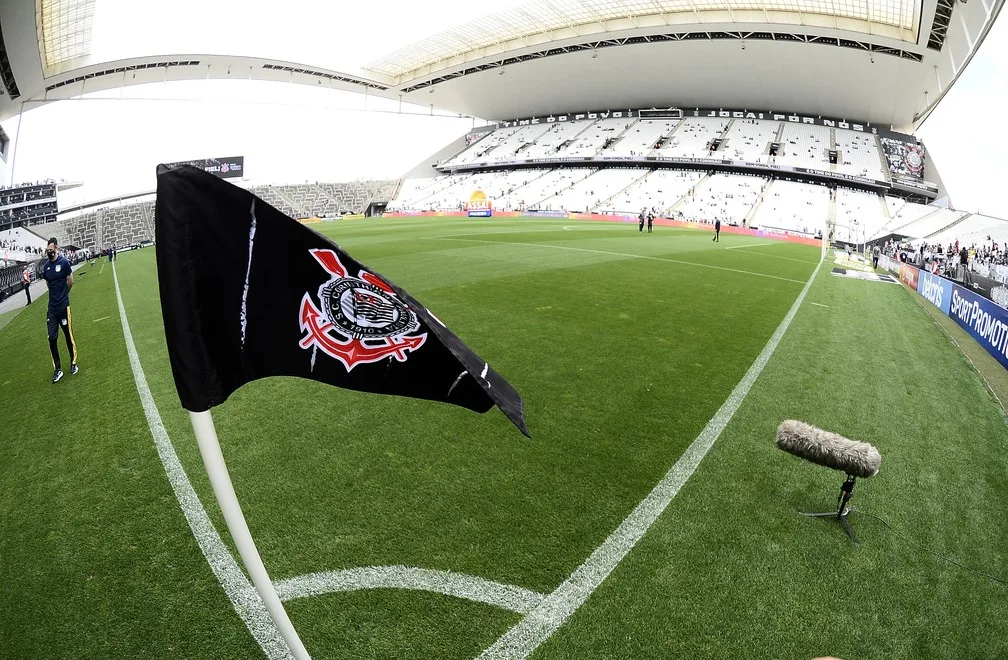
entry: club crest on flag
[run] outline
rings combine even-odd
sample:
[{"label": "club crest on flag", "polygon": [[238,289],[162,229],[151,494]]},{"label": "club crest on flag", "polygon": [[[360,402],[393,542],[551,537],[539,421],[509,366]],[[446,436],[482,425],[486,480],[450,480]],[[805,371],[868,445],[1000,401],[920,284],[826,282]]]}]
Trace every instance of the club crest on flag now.
[{"label": "club crest on flag", "polygon": [[409,352],[418,350],[426,341],[427,334],[420,331],[420,323],[416,315],[383,279],[361,269],[356,277],[350,276],[334,250],[312,248],[309,252],[331,277],[319,287],[317,294],[319,305],[315,304],[308,291],[303,296],[299,317],[300,328],[304,333],[299,345],[306,350],[319,349],[327,355],[341,362],[349,372],[358,364],[377,362],[390,357],[405,363]]}]

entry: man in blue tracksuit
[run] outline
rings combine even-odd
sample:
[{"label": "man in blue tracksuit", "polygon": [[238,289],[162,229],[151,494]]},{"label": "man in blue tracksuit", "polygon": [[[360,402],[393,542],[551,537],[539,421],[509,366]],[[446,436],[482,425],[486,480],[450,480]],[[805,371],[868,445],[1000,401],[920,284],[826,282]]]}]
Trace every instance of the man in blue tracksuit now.
[{"label": "man in blue tracksuit", "polygon": [[47,318],[49,343],[54,369],[52,380],[54,384],[63,377],[59,352],[57,344],[58,328],[62,327],[71,361],[71,375],[78,372],[76,347],[73,335],[69,294],[74,282],[70,263],[65,257],[59,254],[57,238],[52,238],[48,241],[46,253],[49,258],[43,262],[42,275],[48,284],[49,296]]}]

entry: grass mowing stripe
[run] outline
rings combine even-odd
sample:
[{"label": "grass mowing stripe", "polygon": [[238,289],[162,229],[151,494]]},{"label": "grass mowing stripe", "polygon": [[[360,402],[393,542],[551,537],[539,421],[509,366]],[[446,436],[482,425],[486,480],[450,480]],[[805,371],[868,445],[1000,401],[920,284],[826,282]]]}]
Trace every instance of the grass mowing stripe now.
[{"label": "grass mowing stripe", "polygon": [[723,249],[735,249],[744,251],[751,254],[758,255],[769,258],[774,258],[808,264],[814,264],[817,262],[803,259],[798,259],[781,255],[773,254],[767,254],[759,252],[753,252],[745,248],[756,247],[759,245],[754,246],[748,245],[744,245],[742,246],[727,247]]},{"label": "grass mowing stripe", "polygon": [[551,636],[577,610],[616,567],[658,518],[695,470],[732,418],[775,350],[801,305],[821,265],[820,261],[768,343],[721,407],[666,475],[607,539],[555,590],[534,609],[479,656],[487,660],[501,658],[526,658]]},{"label": "grass mowing stripe", "polygon": [[505,244],[515,246],[521,246],[545,248],[611,255],[629,258],[652,260],[714,269],[802,284],[801,280],[721,266],[675,259],[602,250],[564,246],[542,243],[533,243],[498,241],[489,241],[474,239],[442,237],[433,238],[429,240],[438,240],[495,244]]},{"label": "grass mowing stripe", "polygon": [[176,497],[195,538],[214,573],[235,609],[268,658],[291,658],[291,654],[269,615],[262,600],[225,546],[207,514],[180,462],[161,419],[141,366],[126,315],[114,264],[113,273],[117,300],[126,346],[137,389],[157,451]]},{"label": "grass mowing stripe", "polygon": [[354,591],[366,589],[400,589],[432,592],[491,605],[522,614],[528,613],[543,600],[544,595],[534,591],[465,574],[406,566],[370,566],[358,568],[314,573],[274,582],[274,586],[283,601],[344,591]]}]

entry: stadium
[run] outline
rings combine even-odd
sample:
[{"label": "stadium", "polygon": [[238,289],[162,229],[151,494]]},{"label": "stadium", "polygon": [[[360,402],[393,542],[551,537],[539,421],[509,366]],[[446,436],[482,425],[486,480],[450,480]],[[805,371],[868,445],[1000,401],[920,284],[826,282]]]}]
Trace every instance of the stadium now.
[{"label": "stadium", "polygon": [[[721,0],[540,0],[344,6],[340,3],[177,3],[155,8],[118,0],[9,0],[0,6],[0,658],[1008,658],[1008,416],[1008,212],[1000,188],[1004,79],[976,76],[1004,69],[1001,0]],[[987,96],[974,115],[946,118],[978,84]]]}]

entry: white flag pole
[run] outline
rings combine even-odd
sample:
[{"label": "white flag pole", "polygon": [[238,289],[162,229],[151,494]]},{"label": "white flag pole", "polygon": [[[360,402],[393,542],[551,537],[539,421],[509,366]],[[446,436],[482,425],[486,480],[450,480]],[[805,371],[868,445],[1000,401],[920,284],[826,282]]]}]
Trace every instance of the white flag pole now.
[{"label": "white flag pole", "polygon": [[309,655],[291,622],[268,575],[251,535],[233,488],[221,450],[210,410],[202,412],[190,412],[190,417],[200,450],[215,496],[224,516],[227,526],[255,588],[263,600],[269,613],[296,660],[311,660]]}]

